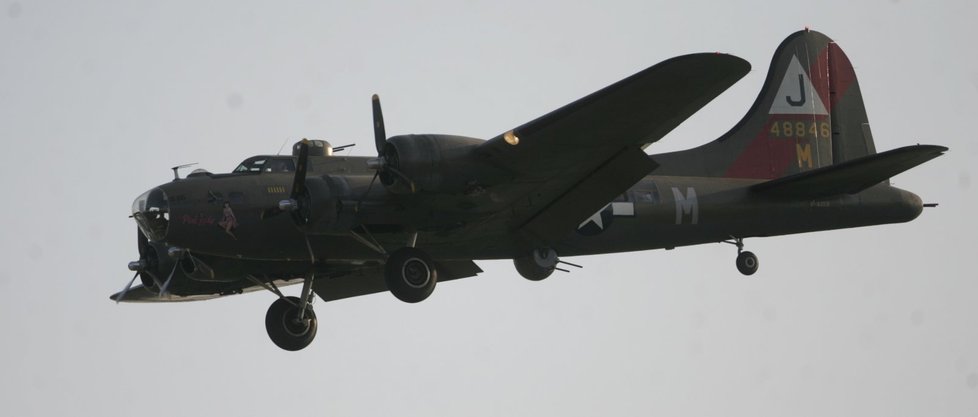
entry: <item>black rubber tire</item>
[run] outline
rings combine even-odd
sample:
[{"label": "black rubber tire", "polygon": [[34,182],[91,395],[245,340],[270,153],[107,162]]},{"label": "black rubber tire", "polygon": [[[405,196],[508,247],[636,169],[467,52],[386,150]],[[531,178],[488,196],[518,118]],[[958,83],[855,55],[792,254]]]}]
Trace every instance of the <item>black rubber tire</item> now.
[{"label": "black rubber tire", "polygon": [[549,277],[555,271],[554,267],[547,268],[537,265],[532,254],[531,255],[513,259],[515,268],[521,276],[530,281],[541,281]]},{"label": "black rubber tire", "polygon": [[299,297],[286,297],[276,300],[269,308],[266,315],[266,330],[271,340],[279,347],[288,351],[298,351],[309,345],[316,336],[318,325],[317,319],[311,305],[306,306],[305,323],[297,323],[298,312]]},{"label": "black rubber tire", "polygon": [[736,259],[736,267],[742,274],[748,276],[754,274],[758,270],[759,264],[758,258],[752,252],[744,251],[739,254]]},{"label": "black rubber tire", "polygon": [[425,300],[433,292],[437,282],[437,271],[431,258],[423,251],[415,248],[405,247],[393,252],[388,259],[385,266],[385,280],[388,288],[393,295],[402,301],[409,303],[415,303]]}]

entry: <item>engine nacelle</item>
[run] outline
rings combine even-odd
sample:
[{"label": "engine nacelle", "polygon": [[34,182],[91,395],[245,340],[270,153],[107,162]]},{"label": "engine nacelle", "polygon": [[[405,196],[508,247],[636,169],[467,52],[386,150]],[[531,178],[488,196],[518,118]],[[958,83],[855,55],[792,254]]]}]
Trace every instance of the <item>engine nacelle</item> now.
[{"label": "engine nacelle", "polygon": [[[385,146],[384,155],[387,164],[401,173],[413,182],[416,189],[442,193],[456,193],[465,190],[476,179],[471,177],[473,172],[480,172],[471,166],[478,163],[473,152],[484,140],[460,136],[440,135],[403,135],[390,138]],[[410,184],[394,172],[382,171],[381,181],[393,192],[412,192]]]},{"label": "engine nacelle", "polygon": [[346,177],[325,175],[321,177],[308,177],[305,183],[307,191],[304,202],[300,203],[300,208],[293,213],[299,225],[305,232],[315,234],[344,233],[354,225],[355,214],[350,207],[344,206],[341,201],[354,197],[351,187]]}]

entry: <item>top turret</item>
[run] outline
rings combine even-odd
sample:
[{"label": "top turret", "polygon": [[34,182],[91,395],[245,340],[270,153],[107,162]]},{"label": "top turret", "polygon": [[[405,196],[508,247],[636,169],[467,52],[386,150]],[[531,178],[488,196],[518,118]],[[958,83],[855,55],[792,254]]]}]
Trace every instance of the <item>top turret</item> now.
[{"label": "top turret", "polygon": [[[333,148],[329,142],[324,140],[308,140],[309,145],[308,152],[310,157],[314,157],[333,156]],[[294,143],[292,155],[297,157],[299,154],[300,145],[301,141]]]}]

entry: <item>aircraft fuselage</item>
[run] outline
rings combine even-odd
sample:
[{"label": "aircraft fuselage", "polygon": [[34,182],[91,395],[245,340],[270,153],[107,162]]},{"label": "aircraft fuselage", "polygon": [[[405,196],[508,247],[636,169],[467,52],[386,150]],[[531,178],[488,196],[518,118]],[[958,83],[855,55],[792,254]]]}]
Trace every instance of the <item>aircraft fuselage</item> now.
[{"label": "aircraft fuselage", "polygon": [[[763,180],[659,176],[645,178],[600,211],[582,222],[576,231],[552,247],[562,256],[571,256],[678,247],[745,237],[770,236],[911,221],[921,213],[921,200],[914,194],[882,183],[857,194],[810,200],[768,197],[752,192],[750,187]],[[269,213],[288,193],[292,178],[287,174],[261,174],[210,178],[192,178],[161,185],[169,200],[169,226],[165,241],[170,245],[189,249],[199,254],[240,259],[308,262],[310,249],[322,260],[383,260],[382,256],[344,232],[308,235],[309,247],[303,232],[294,226],[289,213]],[[511,259],[520,251],[513,231],[496,229],[466,234],[466,239],[445,238],[440,231],[419,231],[418,246],[423,247],[436,259]],[[370,178],[362,174],[342,177],[350,189],[348,198],[340,200],[338,212],[352,215],[358,202],[361,213],[371,209],[387,220],[425,215],[396,205],[383,189],[376,186],[369,198],[357,199],[369,186]],[[399,246],[407,237],[408,231],[371,230],[367,229],[383,245]],[[235,223],[230,229],[223,224],[229,210]]]}]

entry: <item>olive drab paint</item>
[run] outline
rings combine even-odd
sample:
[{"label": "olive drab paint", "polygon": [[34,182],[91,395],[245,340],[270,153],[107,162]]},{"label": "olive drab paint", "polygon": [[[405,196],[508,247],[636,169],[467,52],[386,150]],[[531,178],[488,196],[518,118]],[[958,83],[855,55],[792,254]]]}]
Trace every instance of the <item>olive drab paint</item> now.
[{"label": "olive drab paint", "polygon": [[[512,259],[519,274],[535,282],[572,265],[564,257],[657,249],[721,242],[737,245],[736,269],[747,275],[757,272],[758,257],[744,248],[744,239],[912,221],[925,207],[917,195],[890,185],[889,178],[941,155],[948,149],[937,145],[906,146],[877,153],[858,82],[848,57],[831,38],[808,29],[790,35],[777,47],[759,95],[744,117],[722,137],[689,150],[649,155],[647,149],[749,72],[748,62],[728,54],[692,54],[671,58],[520,126],[506,128],[490,140],[442,134],[386,136],[379,96],[372,97],[376,156],[334,156],[328,142],[303,140],[295,144],[292,156],[261,155],[248,158],[232,173],[214,174],[200,170],[151,189],[137,198],[131,209],[138,226],[137,245],[140,258],[128,265],[137,275],[113,300],[146,302],[203,300],[265,289],[281,296],[266,314],[266,328],[274,343],[288,351],[307,347],[316,333],[316,319],[309,302],[315,294],[324,302],[386,291],[409,303],[427,299],[437,283],[475,276],[482,272],[475,260]],[[302,283],[301,297],[282,298],[278,286]]]}]

